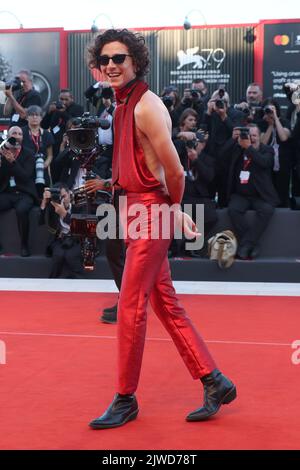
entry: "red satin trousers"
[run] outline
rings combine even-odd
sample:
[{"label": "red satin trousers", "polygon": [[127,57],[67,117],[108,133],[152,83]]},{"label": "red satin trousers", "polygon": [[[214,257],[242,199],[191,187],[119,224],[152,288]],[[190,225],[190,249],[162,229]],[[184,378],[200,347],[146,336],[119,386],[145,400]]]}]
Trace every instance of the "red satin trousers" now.
[{"label": "red satin trousers", "polygon": [[[147,305],[149,300],[154,311],[170,335],[189,371],[194,379],[198,379],[212,372],[216,365],[209,352],[204,342],[188,317],[184,309],[179,303],[172,283],[167,255],[168,248],[173,235],[168,239],[135,239],[128,237],[125,240],[127,247],[125,265],[118,305],[118,382],[117,391],[121,394],[133,394],[137,389],[140,373],[146,333],[147,311]],[[170,199],[161,193],[157,191],[149,193],[126,193],[128,208],[137,203],[142,204],[147,208],[146,216],[142,222],[143,231],[159,221],[150,216],[152,204],[170,204]],[[136,218],[130,216],[126,227]]]}]

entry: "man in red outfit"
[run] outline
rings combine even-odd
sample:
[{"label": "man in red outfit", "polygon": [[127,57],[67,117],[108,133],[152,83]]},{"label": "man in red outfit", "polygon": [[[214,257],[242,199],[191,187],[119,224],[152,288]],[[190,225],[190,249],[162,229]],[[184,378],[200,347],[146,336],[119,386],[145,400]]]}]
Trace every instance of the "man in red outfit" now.
[{"label": "man in red outfit", "polygon": [[[216,413],[222,404],[231,402],[236,396],[236,387],[217,368],[205,344],[178,302],[171,280],[167,256],[168,247],[173,236],[170,217],[170,233],[167,238],[161,233],[155,240],[150,235],[154,225],[162,222],[162,214],[153,219],[151,209],[154,204],[177,205],[174,215],[175,225],[180,226],[188,238],[199,237],[197,229],[191,218],[179,209],[184,189],[184,172],[171,138],[171,121],[167,109],[158,97],[148,89],[148,85],[142,80],[149,66],[149,57],[144,38],[127,30],[108,30],[98,36],[90,50],[90,66],[99,68],[105,78],[116,91],[117,107],[114,119],[115,143],[114,147],[112,184],[123,191],[127,198],[128,211],[136,204],[143,204],[141,238],[130,235],[130,229],[125,241],[127,246],[126,259],[118,307],[118,381],[117,392],[111,404],[102,416],[93,420],[89,425],[94,429],[118,427],[136,418],[139,410],[135,394],[138,385],[146,332],[147,306],[149,300],[154,311],[168,331],[193,378],[201,380],[204,386],[204,405],[187,416],[187,421],[202,421]],[[129,225],[138,218],[131,215],[128,219]]]}]

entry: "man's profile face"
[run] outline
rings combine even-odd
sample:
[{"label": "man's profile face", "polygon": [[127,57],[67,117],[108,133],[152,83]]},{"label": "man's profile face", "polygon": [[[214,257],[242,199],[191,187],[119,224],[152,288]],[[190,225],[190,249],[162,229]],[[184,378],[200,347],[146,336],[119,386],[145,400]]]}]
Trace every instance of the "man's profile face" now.
[{"label": "man's profile face", "polygon": [[104,45],[102,49],[100,54],[101,56],[105,55],[106,56],[111,57],[117,54],[126,54],[124,62],[120,64],[115,64],[110,58],[108,65],[105,66],[101,65],[100,69],[104,76],[104,79],[110,82],[111,86],[116,89],[121,88],[124,86],[136,77],[136,69],[132,58],[126,45],[118,41],[115,41]]}]

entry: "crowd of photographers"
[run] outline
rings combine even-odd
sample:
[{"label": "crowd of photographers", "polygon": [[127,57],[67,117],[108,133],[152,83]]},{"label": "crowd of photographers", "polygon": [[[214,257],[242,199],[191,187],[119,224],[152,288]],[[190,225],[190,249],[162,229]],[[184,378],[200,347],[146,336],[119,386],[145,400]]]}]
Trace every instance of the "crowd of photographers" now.
[{"label": "crowd of photographers", "polygon": [[[196,204],[204,204],[205,236],[206,240],[213,232],[217,219],[217,208],[227,207],[239,244],[237,256],[241,259],[250,259],[259,255],[259,241],[276,207],[289,207],[292,200],[296,205],[300,194],[300,89],[295,83],[286,84],[285,89],[290,105],[284,117],[278,103],[270,98],[264,99],[259,84],[251,83],[239,103],[232,104],[228,93],[224,86],[219,86],[211,95],[204,80],[196,79],[180,98],[177,87],[166,86],[161,94],[161,98],[171,117],[173,141],[185,171],[186,183],[182,204],[192,204],[195,218]],[[21,243],[21,256],[30,256],[28,244],[29,222],[29,213],[34,205],[40,206],[40,223],[47,223],[53,235],[48,251],[53,257],[51,277],[57,277],[61,274],[64,263],[68,265],[70,277],[81,277],[80,247],[70,230],[70,215],[75,211],[74,194],[86,190],[87,169],[81,162],[70,141],[70,130],[81,129],[93,118],[83,114],[83,107],[75,102],[72,93],[68,88],[61,90],[56,102],[51,103],[47,110],[42,111],[40,94],[34,90],[31,71],[21,70],[13,81],[7,84],[4,114],[10,118],[9,130],[0,147],[0,212],[13,208],[16,212]],[[91,127],[96,128],[97,147],[89,173],[94,178],[108,181],[111,176],[113,145],[113,115],[115,107],[114,93],[109,84],[98,82],[87,89],[85,95],[90,113],[98,118],[98,123]],[[244,216],[247,209],[252,209],[257,213],[253,225],[249,227]],[[184,246],[174,241],[170,249],[170,255],[184,254]],[[204,256],[206,247],[198,252],[188,252],[193,256]],[[84,150],[86,135],[77,134],[77,140],[83,137],[82,146]]]}]

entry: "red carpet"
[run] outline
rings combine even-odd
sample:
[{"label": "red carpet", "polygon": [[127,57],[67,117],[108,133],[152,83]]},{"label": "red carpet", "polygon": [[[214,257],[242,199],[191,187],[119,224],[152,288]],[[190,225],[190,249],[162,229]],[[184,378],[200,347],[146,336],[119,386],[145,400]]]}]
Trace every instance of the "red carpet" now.
[{"label": "red carpet", "polygon": [[153,313],[149,313],[149,324],[141,380],[137,395],[141,407],[138,419],[122,428],[100,431],[89,430],[88,421],[102,413],[110,402],[114,393],[116,352],[116,325],[104,325],[98,321],[99,309],[112,304],[117,296],[111,294],[1,292],[0,340],[5,341],[7,350],[7,365],[0,365],[0,409],[1,416],[0,449],[253,449],[299,449],[300,423],[299,391],[300,387],[300,367],[292,364],[292,342],[300,338],[300,298],[286,297],[180,296],[192,319],[206,340],[220,368],[236,382],[239,398],[229,406],[224,406],[214,418],[204,423],[186,423],[184,419],[187,413],[201,405],[201,384],[191,379],[173,345]]}]

